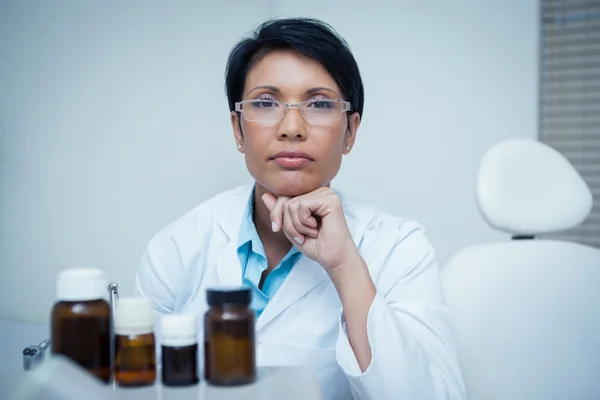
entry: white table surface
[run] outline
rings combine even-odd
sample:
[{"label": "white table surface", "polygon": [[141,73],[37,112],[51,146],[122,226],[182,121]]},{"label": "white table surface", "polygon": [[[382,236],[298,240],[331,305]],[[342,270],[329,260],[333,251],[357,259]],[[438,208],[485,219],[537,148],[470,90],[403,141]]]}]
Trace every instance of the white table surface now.
[{"label": "white table surface", "polygon": [[71,363],[58,359],[47,363],[33,371],[12,373],[0,373],[0,399],[15,400],[142,400],[255,400],[320,400],[322,397],[318,381],[311,369],[302,367],[267,367],[258,369],[256,382],[248,385],[229,387],[210,386],[203,381],[194,386],[177,388],[163,386],[160,382],[160,374],[157,375],[157,382],[152,386],[137,388],[122,388],[112,385],[102,384],[85,372]]},{"label": "white table surface", "polygon": [[151,387],[131,389],[116,388],[113,399],[134,400],[230,400],[315,400],[321,399],[317,380],[310,369],[299,367],[269,367],[267,368],[259,368],[257,380],[254,384],[235,387],[221,387],[211,386],[203,382],[193,387],[180,388],[165,387],[158,383]]}]

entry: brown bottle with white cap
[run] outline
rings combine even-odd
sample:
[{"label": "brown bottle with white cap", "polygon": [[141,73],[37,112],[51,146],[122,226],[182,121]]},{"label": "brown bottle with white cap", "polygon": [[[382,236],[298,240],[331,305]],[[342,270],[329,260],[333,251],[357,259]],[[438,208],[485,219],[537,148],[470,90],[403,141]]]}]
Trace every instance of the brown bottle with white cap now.
[{"label": "brown bottle with white cap", "polygon": [[154,310],[151,303],[148,299],[140,297],[122,297],[116,302],[114,320],[115,348],[115,381],[119,386],[128,387],[135,387],[152,385],[156,378],[156,363],[154,325]]},{"label": "brown bottle with white cap", "polygon": [[59,273],[56,288],[58,302],[53,307],[51,317],[51,324],[52,354],[65,356],[75,362],[105,383],[109,383],[111,379],[110,340],[110,320],[111,314],[109,305],[105,298],[107,291],[107,284],[103,271],[92,268],[75,268],[65,270]]},{"label": "brown bottle with white cap", "polygon": [[198,351],[197,328],[197,319],[193,314],[179,313],[164,315],[161,320],[162,362],[162,381],[165,386],[188,386],[197,384],[199,382],[198,369]]}]

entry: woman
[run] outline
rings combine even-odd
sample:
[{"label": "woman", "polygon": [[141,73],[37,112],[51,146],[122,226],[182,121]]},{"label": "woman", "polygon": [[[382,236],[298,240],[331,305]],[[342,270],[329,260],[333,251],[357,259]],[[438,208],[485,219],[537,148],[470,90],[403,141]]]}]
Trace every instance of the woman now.
[{"label": "woman", "polygon": [[346,43],[327,25],[314,19],[281,19],[266,22],[250,37],[237,44],[228,57],[226,85],[235,142],[255,182],[218,195],[201,204],[152,238],[137,274],[138,293],[150,299],[159,313],[192,312],[201,317],[206,310],[205,288],[217,285],[246,284],[253,288],[252,308],[256,311],[257,365],[307,365],[315,369],[327,399],[463,399],[464,391],[450,329],[449,312],[444,305],[434,252],[422,229],[417,223],[397,218],[343,196],[328,186],[340,168],[342,157],[352,150],[363,112],[363,88],[359,69]]}]

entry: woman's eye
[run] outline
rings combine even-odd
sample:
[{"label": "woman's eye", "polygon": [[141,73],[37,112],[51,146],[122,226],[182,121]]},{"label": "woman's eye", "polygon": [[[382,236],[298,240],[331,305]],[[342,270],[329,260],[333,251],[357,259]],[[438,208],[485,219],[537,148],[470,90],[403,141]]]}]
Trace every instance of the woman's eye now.
[{"label": "woman's eye", "polygon": [[312,108],[322,109],[333,108],[335,107],[334,102],[330,100],[317,100],[312,102],[309,106]]},{"label": "woman's eye", "polygon": [[277,107],[277,103],[273,101],[269,100],[260,100],[252,103],[254,107],[261,108],[273,108]]}]

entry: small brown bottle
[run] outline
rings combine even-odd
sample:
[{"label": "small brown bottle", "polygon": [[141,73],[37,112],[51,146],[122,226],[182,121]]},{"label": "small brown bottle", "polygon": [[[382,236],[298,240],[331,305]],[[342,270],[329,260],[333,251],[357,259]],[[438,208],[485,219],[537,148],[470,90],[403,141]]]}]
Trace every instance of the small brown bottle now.
[{"label": "small brown bottle", "polygon": [[146,386],[154,384],[156,377],[156,363],[154,327],[154,310],[150,301],[141,297],[123,297],[116,301],[114,321],[115,345],[115,380],[118,385],[124,387],[135,387]]},{"label": "small brown bottle", "polygon": [[66,356],[106,383],[111,382],[110,335],[110,322],[111,314],[109,304],[104,298],[107,293],[107,286],[104,273],[100,270],[92,268],[75,268],[65,270],[59,273],[57,281],[57,294],[58,302],[54,305],[51,316],[51,324],[52,354]]},{"label": "small brown bottle", "polygon": [[208,384],[222,386],[229,386],[247,384],[255,381],[256,377],[255,346],[255,319],[253,311],[249,307],[251,296],[251,288],[236,288],[232,289],[207,289],[207,300],[209,308],[205,315],[204,325],[205,347],[205,378]]},{"label": "small brown bottle", "polygon": [[162,381],[165,386],[188,386],[197,384],[199,382],[198,371],[198,362],[197,321],[195,316],[191,314],[169,314],[163,316],[161,320],[161,336],[162,346],[161,350],[162,364]]}]

